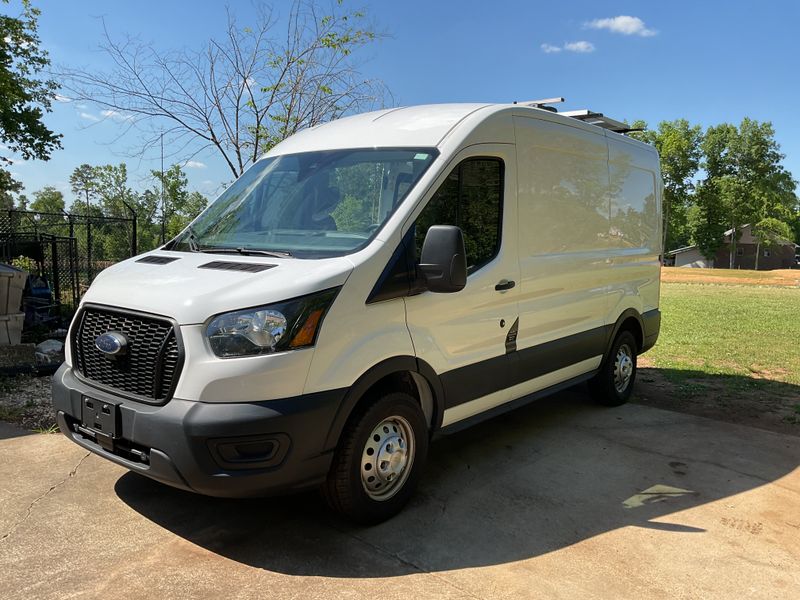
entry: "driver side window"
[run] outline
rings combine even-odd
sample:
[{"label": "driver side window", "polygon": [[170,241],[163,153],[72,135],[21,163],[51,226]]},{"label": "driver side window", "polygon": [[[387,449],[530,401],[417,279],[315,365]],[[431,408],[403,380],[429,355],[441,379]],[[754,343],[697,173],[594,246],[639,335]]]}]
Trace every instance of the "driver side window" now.
[{"label": "driver side window", "polygon": [[462,229],[466,249],[468,273],[472,273],[492,260],[499,251],[501,238],[502,216],[502,196],[504,172],[502,159],[496,158],[470,158],[462,162],[450,173],[445,181],[433,195],[416,222],[415,236],[416,256],[418,261],[426,233],[431,225],[455,225]]}]

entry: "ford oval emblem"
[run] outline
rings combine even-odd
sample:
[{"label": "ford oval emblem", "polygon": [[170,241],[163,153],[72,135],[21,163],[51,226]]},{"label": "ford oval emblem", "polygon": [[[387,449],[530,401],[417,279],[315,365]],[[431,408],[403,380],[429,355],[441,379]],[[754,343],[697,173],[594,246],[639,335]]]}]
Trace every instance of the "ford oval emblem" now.
[{"label": "ford oval emblem", "polygon": [[123,334],[116,332],[108,332],[95,337],[95,346],[98,350],[111,357],[121,356],[126,353],[128,345],[128,340]]}]

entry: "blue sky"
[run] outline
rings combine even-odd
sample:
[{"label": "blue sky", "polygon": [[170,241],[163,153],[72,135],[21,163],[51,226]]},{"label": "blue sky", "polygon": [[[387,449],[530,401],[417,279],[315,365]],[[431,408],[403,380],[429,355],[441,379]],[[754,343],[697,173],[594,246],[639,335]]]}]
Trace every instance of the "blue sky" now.
[{"label": "blue sky", "polygon": [[[800,180],[800,122],[796,107],[800,90],[800,35],[800,2],[604,2],[514,2],[405,0],[401,2],[348,2],[352,7],[364,7],[378,28],[390,34],[366,51],[365,75],[382,79],[391,91],[396,105],[468,101],[505,102],[555,96],[566,96],[565,109],[590,108],[620,119],[644,119],[652,124],[681,117],[704,126],[725,122],[737,123],[745,116],[773,122],[789,170]],[[160,48],[200,47],[211,36],[224,31],[225,4],[206,0],[113,2],[33,0],[41,9],[40,34],[54,64],[103,68],[106,60],[97,47],[102,37],[102,16],[112,36],[134,34]],[[127,162],[134,188],[149,186],[148,171],[158,167],[158,160],[137,160],[128,156],[135,148],[135,135],[120,136],[123,124],[113,118],[103,118],[99,107],[57,101],[46,123],[64,135],[64,147],[48,161],[16,162],[11,168],[29,193],[50,184],[68,194],[68,177],[76,165]],[[191,187],[213,196],[232,176],[213,154],[196,156],[187,169]],[[254,12],[252,1],[229,3],[243,25]],[[286,13],[288,1],[273,1],[278,12]]]}]

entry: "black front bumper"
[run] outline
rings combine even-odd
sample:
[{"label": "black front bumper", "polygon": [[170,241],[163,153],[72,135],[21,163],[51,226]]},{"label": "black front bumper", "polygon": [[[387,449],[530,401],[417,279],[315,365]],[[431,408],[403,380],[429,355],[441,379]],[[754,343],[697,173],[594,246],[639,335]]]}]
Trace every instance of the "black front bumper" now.
[{"label": "black front bumper", "polygon": [[[207,403],[174,399],[161,406],[152,406],[103,392],[77,379],[70,368],[63,364],[53,378],[53,402],[62,433],[83,447],[133,471],[172,486],[212,496],[241,497],[287,493],[316,486],[323,482],[330,467],[333,449],[327,447],[325,442],[346,390],[333,390],[286,399],[247,403]],[[82,405],[86,397],[99,401],[117,405],[116,437],[112,441],[98,436],[82,424]]]}]

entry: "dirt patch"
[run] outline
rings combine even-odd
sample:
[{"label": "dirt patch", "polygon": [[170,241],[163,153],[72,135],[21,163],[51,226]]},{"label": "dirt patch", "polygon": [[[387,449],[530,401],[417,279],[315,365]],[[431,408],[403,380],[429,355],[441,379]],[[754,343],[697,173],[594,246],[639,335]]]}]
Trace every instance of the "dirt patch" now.
[{"label": "dirt patch", "polygon": [[38,376],[21,375],[16,377],[5,377],[0,380],[0,420],[16,424],[26,429],[40,431],[47,431],[52,430],[56,427],[55,415],[50,398],[51,390],[51,376]]},{"label": "dirt patch", "polygon": [[[632,401],[644,405],[800,436],[800,386],[780,382],[769,379],[773,373],[766,369],[753,373],[751,377],[706,374],[699,371],[679,371],[655,368],[647,356],[639,357],[639,369]],[[0,379],[0,420],[10,422],[29,430],[46,431],[55,429],[55,416],[50,399],[51,377],[18,376]]]},{"label": "dirt patch", "polygon": [[800,387],[763,378],[763,373],[751,378],[739,376],[714,375],[693,371],[684,372],[655,368],[641,357],[632,401],[644,405],[768,430],[800,437]]},{"label": "dirt patch", "polygon": [[800,287],[800,269],[786,269],[766,271],[715,269],[663,267],[661,271],[661,281],[668,283],[685,283],[739,285],[756,286],[794,287]]}]

